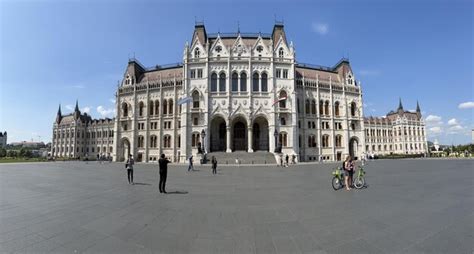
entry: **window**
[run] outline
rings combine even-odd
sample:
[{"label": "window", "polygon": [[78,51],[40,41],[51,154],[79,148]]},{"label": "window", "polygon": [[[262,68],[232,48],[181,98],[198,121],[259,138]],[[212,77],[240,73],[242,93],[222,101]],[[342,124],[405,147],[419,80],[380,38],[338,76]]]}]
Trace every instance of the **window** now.
[{"label": "window", "polygon": [[150,137],[150,147],[152,148],[156,148],[157,146],[157,136],[153,135]]},{"label": "window", "polygon": [[259,75],[258,73],[254,73],[253,75],[253,79],[252,86],[253,87],[252,91],[257,92],[259,91]]},{"label": "window", "polygon": [[329,135],[323,135],[322,138],[322,147],[324,148],[328,148],[329,146]]},{"label": "window", "polygon": [[281,119],[281,125],[284,125],[282,126],[286,125],[286,120],[283,116]]},{"label": "window", "polygon": [[334,112],[335,116],[339,116],[340,115],[339,108],[339,102],[335,102],[334,107]]},{"label": "window", "polygon": [[340,122],[335,122],[334,124],[335,126],[333,127],[337,130],[342,130],[342,123]]},{"label": "window", "polygon": [[279,53],[277,54],[279,54],[279,58],[283,58],[284,56],[284,50],[282,47],[279,49]]},{"label": "window", "polygon": [[192,138],[191,143],[192,147],[197,147],[200,142],[200,134],[197,132],[192,134]]},{"label": "window", "polygon": [[169,114],[173,114],[173,112],[174,104],[172,99],[170,99],[169,102]]},{"label": "window", "polygon": [[143,102],[139,102],[139,116],[142,117],[143,115],[144,103]]},{"label": "window", "polygon": [[177,143],[176,147],[180,148],[181,146],[180,142],[181,144],[181,136],[179,135],[178,134]]},{"label": "window", "polygon": [[256,49],[260,54],[263,50],[263,46],[259,45],[259,47],[258,45]]},{"label": "window", "polygon": [[316,104],[315,100],[312,100],[311,103],[311,114],[314,114],[315,116],[316,112]]},{"label": "window", "polygon": [[211,76],[211,92],[216,92],[217,90],[217,74],[215,73],[214,72]]},{"label": "window", "polygon": [[159,102],[157,99],[155,102],[155,114],[158,115],[159,115],[159,111],[160,113],[159,108]]},{"label": "window", "polygon": [[149,104],[148,108],[149,106],[149,114],[151,117],[154,113],[154,105],[153,101],[150,101]]},{"label": "window", "polygon": [[142,136],[138,136],[138,146],[139,148],[143,148],[144,146],[144,137]]},{"label": "window", "polygon": [[167,100],[164,100],[163,103],[163,108],[162,106],[163,109],[162,115],[163,113],[163,115],[167,115],[168,105],[167,104]]},{"label": "window", "polygon": [[194,117],[193,120],[193,125],[197,126],[198,124],[198,117]]},{"label": "window", "polygon": [[219,77],[219,91],[221,92],[225,92],[226,90],[226,77],[225,73],[221,73]]},{"label": "window", "polygon": [[316,137],[314,135],[310,135],[308,138],[308,147],[311,147],[309,148],[314,147],[312,148],[316,147]]},{"label": "window", "polygon": [[246,92],[247,90],[247,77],[245,72],[243,72],[241,73],[240,82],[240,91],[242,92]]},{"label": "window", "polygon": [[351,104],[351,110],[350,108],[351,114],[352,117],[356,116],[356,104],[357,103],[353,102]]},{"label": "window", "polygon": [[194,53],[194,57],[196,58],[200,58],[200,52],[199,48],[196,48]]},{"label": "window", "polygon": [[310,101],[308,100],[306,100],[305,107],[305,111],[308,116],[310,113]]},{"label": "window", "polygon": [[283,147],[287,147],[287,133],[285,132],[280,132],[279,135],[279,142],[282,146]]},{"label": "window", "polygon": [[[286,108],[286,99],[282,100],[279,103],[279,107],[282,108]],[[279,99],[283,98],[287,98],[287,93],[283,90],[280,92]]]},{"label": "window", "polygon": [[170,148],[171,146],[171,136],[169,135],[165,135],[163,141],[163,147],[166,148]]},{"label": "window", "polygon": [[197,69],[197,78],[202,78],[203,76],[203,70],[201,69]]},{"label": "window", "polygon": [[282,77],[281,74],[281,69],[276,69],[276,76],[277,78],[281,78]]},{"label": "window", "polygon": [[192,95],[193,103],[193,108],[199,108],[200,104],[199,92],[198,91],[194,91]]},{"label": "window", "polygon": [[237,92],[238,90],[238,74],[234,72],[232,75],[232,81],[231,88],[233,92]]},{"label": "window", "polygon": [[300,113],[300,100],[301,99],[297,98],[297,113]]},{"label": "window", "polygon": [[[123,126],[123,130],[126,131],[127,131],[128,127],[126,123],[124,123]],[[94,133],[93,132],[93,134],[94,134]]]},{"label": "window", "polygon": [[191,79],[195,79],[196,77],[196,70],[195,69],[191,69],[190,72],[190,77]]},{"label": "window", "polygon": [[319,105],[319,114],[322,115],[324,114],[323,108],[323,104],[324,104],[323,100],[320,100]]},{"label": "window", "polygon": [[261,91],[263,92],[267,92],[268,90],[267,79],[267,75],[266,73],[262,73],[261,78]]},{"label": "window", "polygon": [[324,107],[325,111],[325,115],[327,115],[328,117],[329,113],[329,101],[326,101]]},{"label": "window", "polygon": [[129,112],[128,108],[128,104],[127,103],[123,103],[122,105],[123,117],[128,117],[128,110]]},{"label": "window", "polygon": [[216,51],[216,52],[220,53],[222,50],[222,48],[219,44],[218,47],[217,45],[215,49]]},{"label": "window", "polygon": [[342,147],[342,136],[340,135],[336,135],[335,140],[335,146],[339,148]]},{"label": "window", "polygon": [[288,71],[289,70],[285,69],[283,71],[283,77],[284,79],[288,79]]}]

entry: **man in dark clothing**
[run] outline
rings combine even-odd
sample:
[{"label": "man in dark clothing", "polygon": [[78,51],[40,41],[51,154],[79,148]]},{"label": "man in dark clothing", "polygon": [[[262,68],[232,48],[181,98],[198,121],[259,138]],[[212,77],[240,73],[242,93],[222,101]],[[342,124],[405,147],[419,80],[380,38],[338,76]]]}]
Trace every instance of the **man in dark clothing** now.
[{"label": "man in dark clothing", "polygon": [[127,159],[125,167],[126,167],[127,171],[128,180],[129,184],[134,184],[133,179],[133,170],[134,160],[132,155],[130,154],[128,159]]},{"label": "man in dark clothing", "polygon": [[159,172],[160,176],[159,185],[159,189],[160,193],[167,193],[165,189],[165,187],[167,176],[167,166],[170,162],[167,158],[166,159],[164,154],[161,154],[161,158],[159,160]]}]

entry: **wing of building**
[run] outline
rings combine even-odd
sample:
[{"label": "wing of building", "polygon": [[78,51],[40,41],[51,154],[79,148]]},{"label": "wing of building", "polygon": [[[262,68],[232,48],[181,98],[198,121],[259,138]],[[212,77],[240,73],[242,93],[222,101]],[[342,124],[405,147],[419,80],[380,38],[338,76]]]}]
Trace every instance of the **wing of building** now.
[{"label": "wing of building", "polygon": [[[182,63],[145,68],[137,59],[130,59],[121,83],[116,93],[116,107],[117,115],[115,119],[93,120],[87,115],[76,113],[66,116],[59,114],[54,127],[53,146],[52,151],[55,156],[94,156],[98,153],[109,153],[117,161],[122,161],[130,154],[134,155],[137,161],[156,161],[161,153],[175,161],[184,161],[192,155],[203,152],[210,153],[242,151],[250,153],[258,151],[281,154],[296,155],[300,161],[323,160],[341,160],[348,155],[359,157],[367,150],[365,124],[371,123],[363,116],[362,90],[353,73],[348,59],[342,59],[333,66],[329,67],[297,63],[293,43],[287,40],[283,24],[276,23],[271,34],[257,33],[208,34],[203,23],[196,23],[191,42],[185,44]],[[106,139],[96,136],[98,131],[109,133]],[[77,139],[77,132],[83,132],[85,136]],[[423,124],[420,114],[418,124]],[[404,116],[410,116],[410,112],[404,112]],[[397,120],[390,120],[393,126]]]}]

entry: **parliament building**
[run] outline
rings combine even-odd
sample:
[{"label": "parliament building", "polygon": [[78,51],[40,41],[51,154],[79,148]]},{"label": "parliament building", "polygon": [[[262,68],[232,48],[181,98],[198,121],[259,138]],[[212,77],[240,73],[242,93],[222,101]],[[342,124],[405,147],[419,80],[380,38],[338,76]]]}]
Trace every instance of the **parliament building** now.
[{"label": "parliament building", "polygon": [[89,115],[80,113],[77,103],[73,114],[62,115],[60,107],[53,128],[52,155],[59,157],[82,157],[110,156],[115,161],[122,161],[131,153],[137,161],[146,162],[156,161],[162,153],[173,160],[183,162],[191,155],[202,153],[231,153],[237,151],[295,155],[300,162],[317,160],[334,161],[342,160],[348,155],[360,158],[364,153],[383,154],[423,154],[427,151],[425,125],[418,106],[416,112],[404,111],[400,101],[399,109],[382,118],[364,117],[362,89],[352,70],[348,59],[342,59],[331,67],[298,63],[293,44],[287,40],[283,23],[276,23],[271,34],[221,33],[207,33],[204,24],[196,23],[190,44],[184,46],[182,63],[170,65],[157,65],[149,69],[135,59],[130,59],[116,93],[116,118],[93,120]]}]

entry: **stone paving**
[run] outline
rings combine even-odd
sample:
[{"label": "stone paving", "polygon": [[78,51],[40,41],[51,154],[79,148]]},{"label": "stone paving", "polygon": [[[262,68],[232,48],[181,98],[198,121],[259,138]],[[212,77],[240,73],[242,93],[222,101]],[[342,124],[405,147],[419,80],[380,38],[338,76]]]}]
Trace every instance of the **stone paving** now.
[{"label": "stone paving", "polygon": [[157,165],[137,164],[134,172],[136,185],[128,185],[123,164],[88,162],[61,162],[30,164],[0,164],[0,253],[473,253],[474,193],[474,160],[419,160],[384,160],[371,162],[366,166],[368,187],[359,191],[332,190],[330,170],[337,164],[303,164],[287,168],[275,167],[237,167],[231,166],[219,168],[218,175],[212,175],[209,167],[196,167],[198,171],[186,172],[186,166],[171,166],[168,175],[167,194],[159,194],[158,189]]}]

